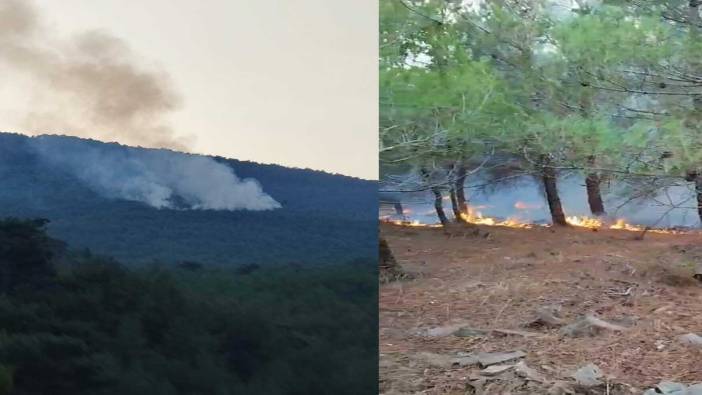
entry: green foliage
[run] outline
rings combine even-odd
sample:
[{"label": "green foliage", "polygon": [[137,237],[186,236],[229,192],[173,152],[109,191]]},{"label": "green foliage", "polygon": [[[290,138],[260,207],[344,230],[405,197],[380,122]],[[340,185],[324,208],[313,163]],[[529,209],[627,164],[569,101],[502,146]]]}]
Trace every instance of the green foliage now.
[{"label": "green foliage", "polygon": [[0,292],[10,293],[22,288],[35,288],[44,286],[54,273],[50,261],[52,257],[52,244],[49,238],[44,234],[44,227],[48,221],[40,219],[32,220],[9,219],[0,221]]},{"label": "green foliage", "polygon": [[[550,2],[532,1],[483,2],[479,7],[457,6],[455,2],[403,2],[387,0],[381,4],[381,36],[385,39],[381,53],[381,160],[391,163],[401,161],[423,167],[432,162],[437,169],[467,159],[478,165],[486,156],[485,145],[495,149],[492,167],[531,172],[541,170],[544,162],[559,169],[579,169],[586,173],[608,173],[608,177],[659,177],[671,179],[702,170],[702,91],[699,84],[702,44],[692,3],[682,1],[650,2],[577,2],[577,9],[553,12]],[[416,53],[424,54],[424,63],[416,63]]]},{"label": "green foliage", "polygon": [[584,71],[604,73],[610,65],[643,66],[654,64],[661,59],[671,56],[676,48],[670,45],[672,30],[665,24],[660,23],[660,19],[652,16],[636,16],[627,13],[624,8],[611,6],[604,7],[593,13],[576,17],[569,21],[555,26],[552,33],[560,53],[569,63],[576,64]]},{"label": "green foliage", "polygon": [[[499,135],[509,128],[518,124],[522,111],[509,99],[513,93],[485,59],[475,59],[463,45],[466,36],[459,26],[450,22],[458,8],[450,2],[411,2],[398,8],[396,1],[380,7],[391,15],[381,17],[381,32],[397,32],[393,41],[385,37],[385,45],[396,48],[395,55],[381,62],[380,78],[381,130],[381,160],[392,162],[408,158],[417,162],[463,158],[483,155],[492,140],[499,140]],[[422,62],[417,61],[417,54],[423,54]]]},{"label": "green foliage", "polygon": [[[21,395],[48,394],[89,394],[94,395],[129,394],[307,394],[311,393],[368,394],[377,392],[377,293],[376,264],[369,262],[301,269],[293,266],[261,268],[244,274],[233,269],[155,267],[128,269],[115,262],[82,253],[65,256],[49,286],[26,288],[20,293],[5,293],[0,299],[0,392]],[[3,241],[3,245],[12,250],[34,247],[40,250],[47,239],[42,228],[23,221],[5,221],[0,228],[11,234],[22,234],[26,237]]]}]

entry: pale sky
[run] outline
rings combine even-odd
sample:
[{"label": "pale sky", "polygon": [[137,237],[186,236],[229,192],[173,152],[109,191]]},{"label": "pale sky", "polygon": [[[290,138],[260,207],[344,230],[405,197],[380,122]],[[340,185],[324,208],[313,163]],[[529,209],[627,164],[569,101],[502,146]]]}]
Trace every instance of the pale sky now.
[{"label": "pale sky", "polygon": [[[274,0],[262,1],[240,0],[33,0],[40,18],[55,37],[68,37],[87,30],[99,29],[124,40],[142,64],[167,72],[183,105],[166,119],[178,135],[195,137],[190,149],[197,153],[216,154],[237,159],[317,169],[370,179],[377,179],[377,110],[377,27],[378,19],[377,2],[373,0],[336,1],[332,0]],[[0,97],[2,114],[17,113],[31,109],[31,103],[5,91]],[[0,130],[22,132],[9,115],[0,122]]]}]

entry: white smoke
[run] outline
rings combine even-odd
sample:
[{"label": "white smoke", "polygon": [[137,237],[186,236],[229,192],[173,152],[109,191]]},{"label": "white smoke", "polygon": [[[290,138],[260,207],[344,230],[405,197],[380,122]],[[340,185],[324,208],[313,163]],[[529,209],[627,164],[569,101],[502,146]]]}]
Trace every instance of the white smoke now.
[{"label": "white smoke", "polygon": [[[90,31],[65,39],[56,38],[46,26],[31,0],[0,0],[0,66],[18,75],[30,77],[33,90],[26,93],[34,96],[32,110],[24,118],[24,128],[32,134],[57,132],[148,147],[165,147],[187,151],[187,139],[176,137],[165,116],[180,106],[180,100],[165,73],[145,67],[124,41],[105,32]],[[46,162],[75,176],[104,196],[143,202],[154,207],[229,210],[267,210],[282,207],[272,197],[266,194],[256,180],[238,178],[230,167],[206,157],[186,155],[164,150],[117,149],[78,140],[65,141],[38,136],[31,144]]]},{"label": "white smoke", "polygon": [[165,150],[147,150],[124,147],[118,149],[113,146],[78,140],[64,141],[46,135],[31,139],[31,146],[44,161],[77,177],[97,192],[107,197],[143,202],[157,208],[175,208],[229,210],[269,210],[282,207],[279,203],[263,191],[259,183],[253,179],[239,179],[230,167],[207,157],[191,155]]}]

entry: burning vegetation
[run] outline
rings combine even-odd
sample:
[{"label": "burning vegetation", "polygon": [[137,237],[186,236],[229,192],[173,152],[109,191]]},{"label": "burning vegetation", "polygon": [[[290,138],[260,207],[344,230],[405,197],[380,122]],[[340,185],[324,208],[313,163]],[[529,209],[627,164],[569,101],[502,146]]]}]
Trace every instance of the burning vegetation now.
[{"label": "burning vegetation", "polygon": [[[700,47],[687,47],[698,40],[699,27],[683,32],[693,34],[693,40],[682,40],[669,24],[662,24],[658,9],[637,10],[611,5],[601,9],[589,9],[558,21],[535,2],[505,3],[486,2],[476,9],[463,8],[451,2],[412,2],[421,12],[387,1],[383,7],[380,106],[380,149],[381,175],[389,191],[430,191],[440,223],[446,225],[451,217],[443,202],[448,200],[457,222],[523,227],[525,221],[484,217],[470,213],[466,186],[480,181],[488,184],[528,176],[540,183],[553,225],[645,231],[647,227],[629,223],[616,216],[611,223],[600,219],[613,214],[604,197],[611,185],[626,185],[631,199],[654,199],[665,208],[695,210],[702,221],[702,150],[700,146],[702,126],[702,92],[699,88]],[[566,215],[559,186],[565,177],[575,174],[582,179],[590,216],[573,218]],[[684,195],[666,196],[667,189],[674,186],[688,189]],[[690,2],[691,15],[699,15],[698,2]],[[426,25],[433,15],[438,25]],[[499,39],[489,32],[501,31]],[[659,227],[657,221],[651,221],[651,228]],[[621,47],[628,46],[630,52],[623,53]]]},{"label": "burning vegetation", "polygon": [[[595,230],[605,229],[620,230],[635,232],[667,233],[672,234],[685,232],[686,231],[674,229],[655,228],[627,223],[625,219],[621,218],[613,220],[609,219],[584,216],[566,216],[566,222],[568,226],[584,228]],[[540,224],[527,222],[518,218],[512,218],[502,219],[493,217],[485,216],[479,211],[468,205],[466,213],[461,213],[460,218],[460,222],[472,225],[498,226],[503,227],[527,229],[539,226],[542,227],[549,227],[553,225],[549,224]],[[438,223],[423,223],[418,220],[400,219],[394,219],[390,216],[384,216],[380,221],[400,226],[413,227],[440,228],[445,225]],[[539,206],[521,202],[517,202],[514,206],[519,209],[534,208],[539,208]],[[409,215],[412,211],[404,209],[403,213]]]}]

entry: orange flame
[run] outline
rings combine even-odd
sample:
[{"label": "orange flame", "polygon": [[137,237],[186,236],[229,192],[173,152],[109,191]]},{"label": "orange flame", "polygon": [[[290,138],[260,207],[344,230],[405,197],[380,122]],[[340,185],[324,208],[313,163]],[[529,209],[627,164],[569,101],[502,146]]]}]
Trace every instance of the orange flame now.
[{"label": "orange flame", "polygon": [[395,220],[388,219],[386,218],[387,219],[382,219],[382,221],[388,223],[401,226],[412,227],[438,228],[443,226],[444,225],[438,224],[423,224],[416,220],[409,221]]},{"label": "orange flame", "polygon": [[[568,216],[565,221],[570,225],[576,227],[581,227],[595,230],[604,228],[608,229],[629,231],[636,232],[643,232],[647,227],[627,223],[624,219],[618,219],[612,224],[606,224],[602,219],[583,216]],[[483,216],[481,212],[476,210],[475,207],[469,207],[466,213],[461,214],[462,219],[471,224],[490,226],[498,226],[516,228],[531,228],[538,225],[522,221],[516,218],[509,218],[505,220],[501,220],[496,218]],[[425,224],[421,223],[417,220],[408,221],[392,220],[384,217],[383,221],[397,225],[412,227],[419,227],[436,228],[443,226],[440,224]],[[653,233],[677,234],[685,232],[668,229],[649,228],[647,231]],[[521,202],[517,202],[516,206]]]},{"label": "orange flame", "polygon": [[462,213],[461,216],[466,222],[474,224],[493,226],[501,226],[519,228],[530,228],[534,225],[525,223],[513,218],[509,218],[505,220],[500,220],[490,217],[484,217],[481,212],[475,210],[470,206],[467,213]]},{"label": "orange flame", "polygon": [[583,227],[593,229],[598,229],[602,227],[602,221],[596,218],[591,218],[583,216],[582,217],[574,216],[566,217],[566,222],[570,225],[579,227]]},{"label": "orange flame", "polygon": [[610,226],[610,229],[617,229],[633,231],[642,231],[645,229],[642,227],[633,225],[626,223],[624,219],[618,219],[614,224]]},{"label": "orange flame", "polygon": [[[646,230],[646,227],[635,225],[627,224],[624,219],[618,219],[615,223],[608,228],[613,229],[618,229],[630,231],[637,231],[641,232]],[[650,228],[646,231],[654,233],[679,234],[685,232],[675,230],[654,228]]]}]

